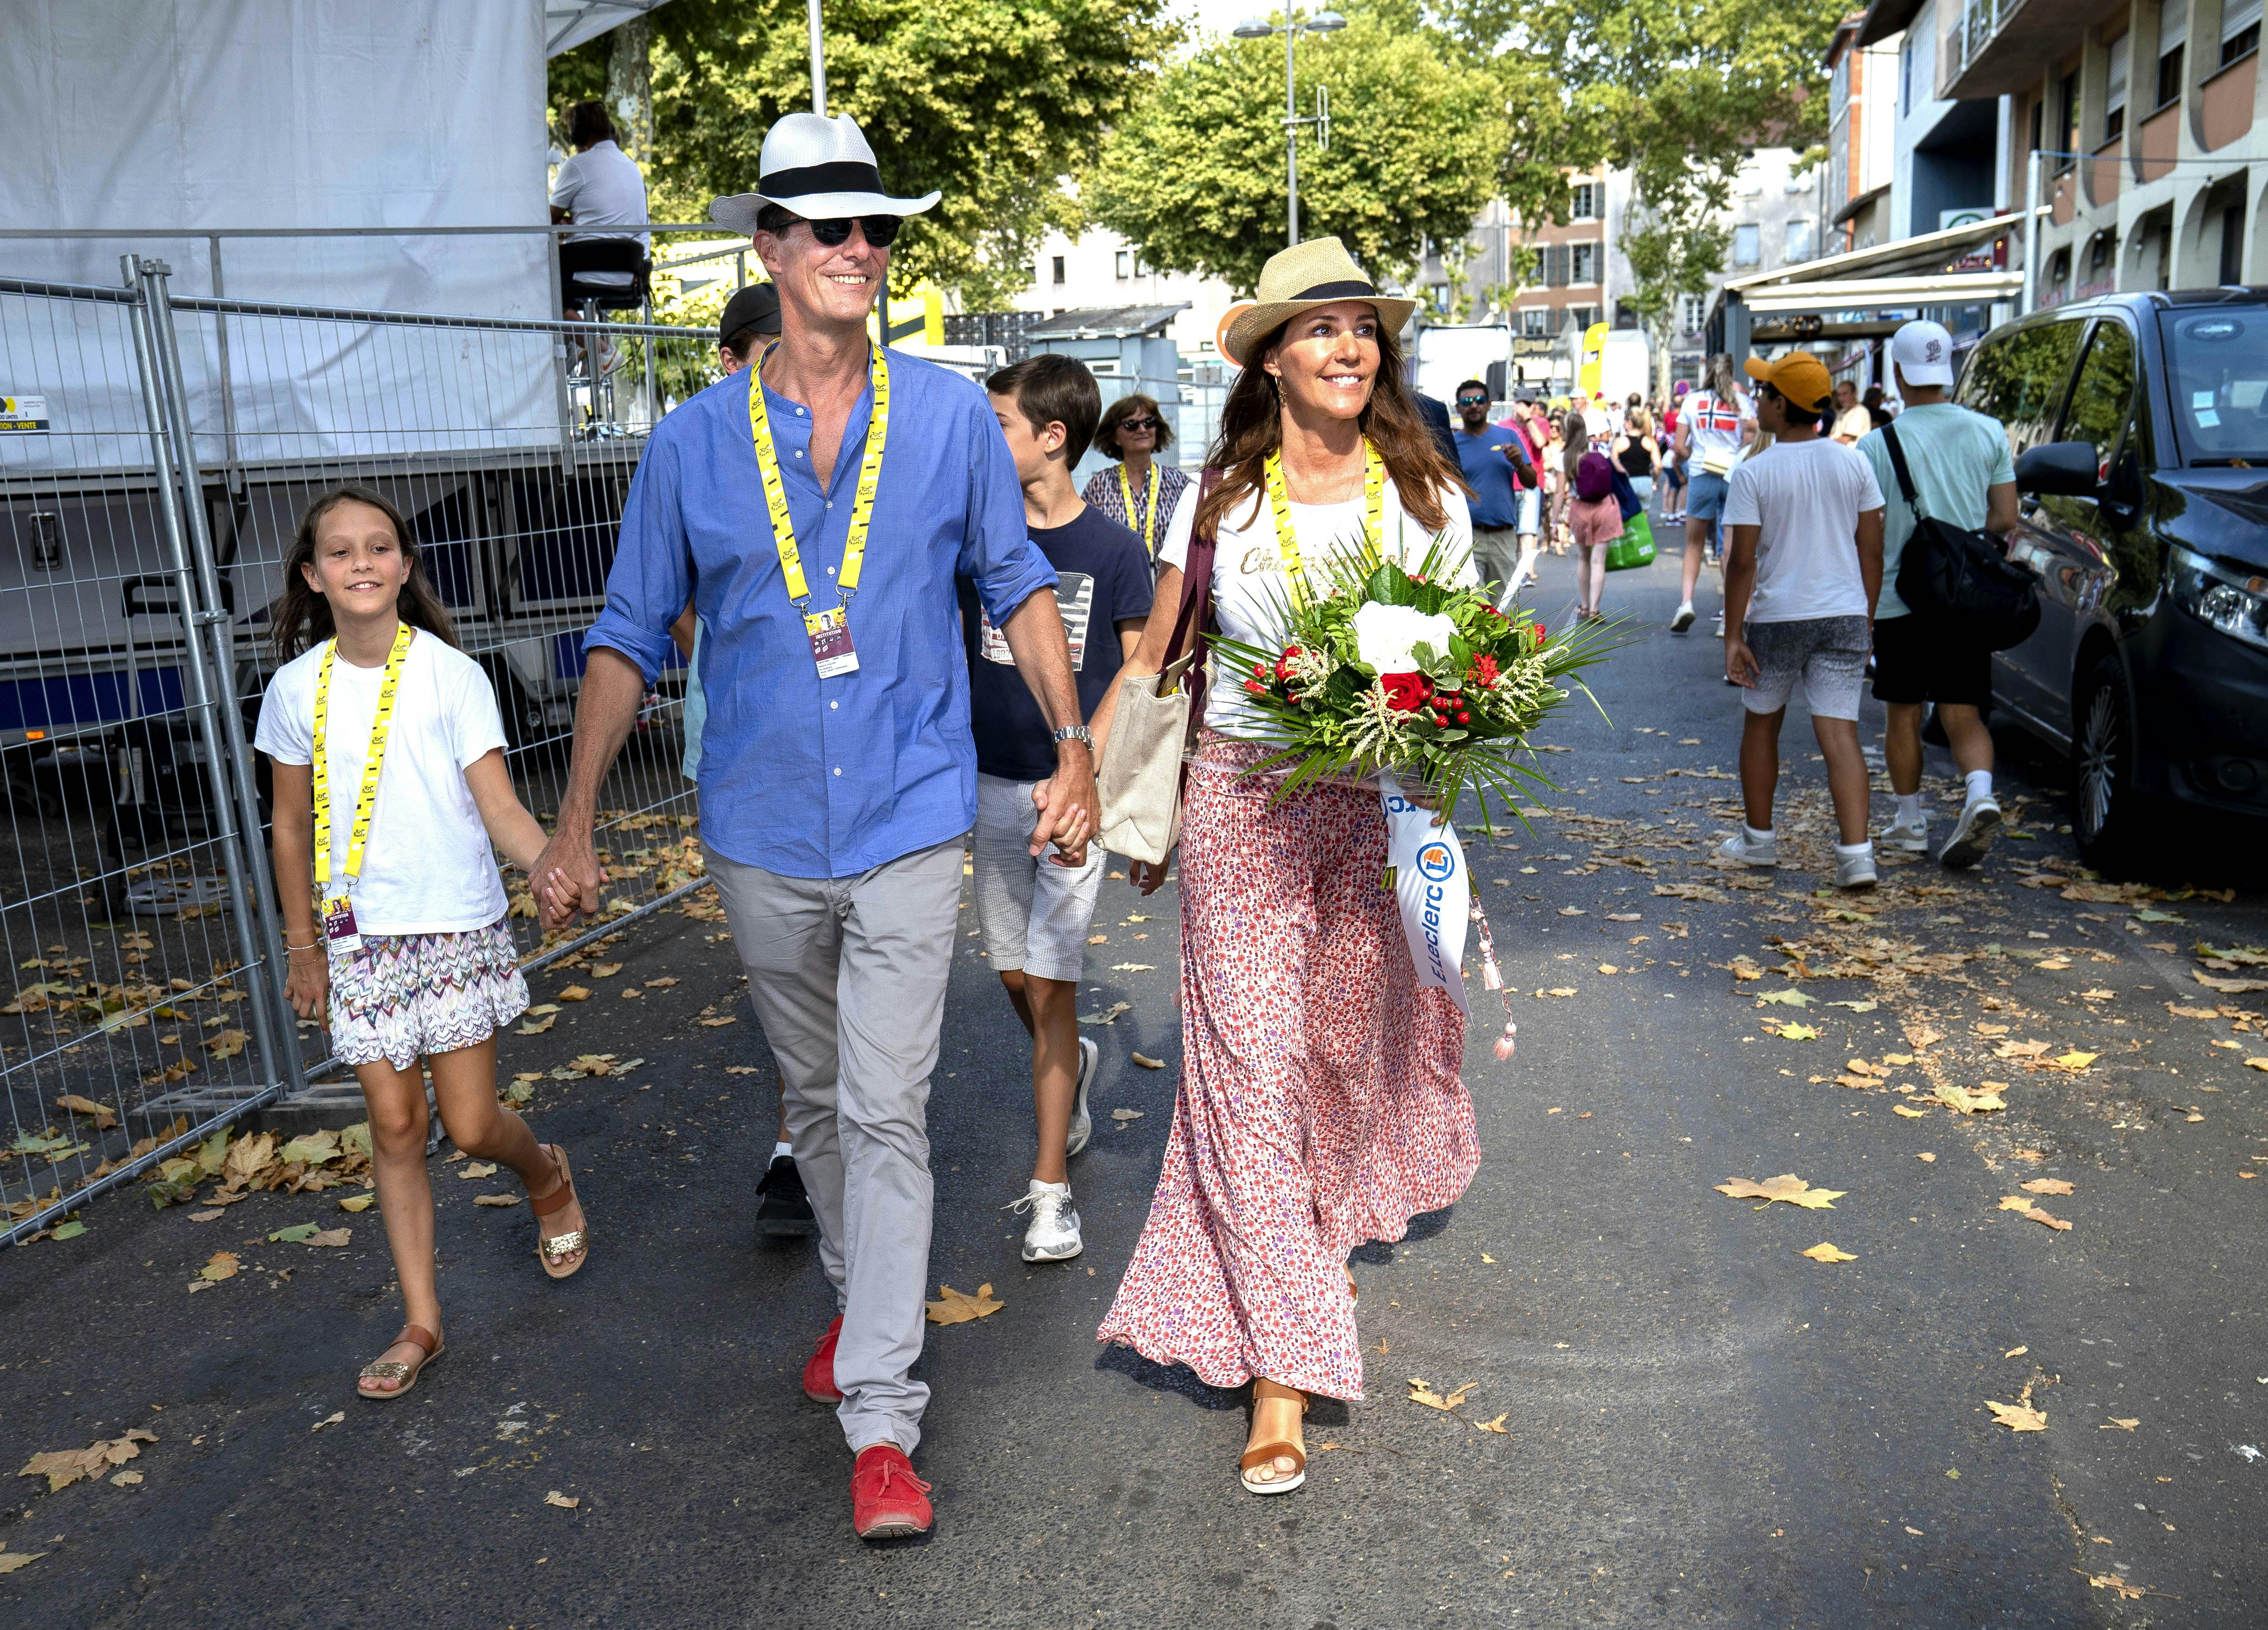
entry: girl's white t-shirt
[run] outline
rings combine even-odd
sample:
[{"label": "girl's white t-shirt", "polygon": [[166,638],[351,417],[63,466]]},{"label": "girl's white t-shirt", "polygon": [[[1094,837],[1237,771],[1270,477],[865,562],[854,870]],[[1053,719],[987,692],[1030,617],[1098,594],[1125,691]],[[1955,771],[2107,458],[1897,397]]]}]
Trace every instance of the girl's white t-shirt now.
[{"label": "girl's white t-shirt", "polygon": [[[1212,584],[1215,615],[1220,634],[1246,644],[1281,650],[1285,642],[1284,611],[1290,598],[1271,509],[1263,490],[1225,516],[1219,533]],[[1349,502],[1322,505],[1290,503],[1292,522],[1310,587],[1319,591],[1329,583],[1334,560],[1356,554],[1362,547],[1366,504],[1359,495]],[[1219,659],[1214,664],[1215,681],[1207,698],[1205,725],[1225,735],[1248,738],[1265,734],[1262,715],[1249,705],[1235,673]],[[1404,513],[1395,481],[1388,476],[1382,491],[1381,524],[1384,558],[1415,568],[1434,541],[1432,532]],[[1446,522],[1441,540],[1444,554],[1460,562],[1450,579],[1460,585],[1476,586],[1479,579],[1471,557],[1472,531],[1466,496],[1452,487],[1440,495]],[[1160,565],[1185,569],[1197,504],[1193,483],[1187,502],[1176,507],[1168,537],[1158,552]]]},{"label": "girl's white t-shirt", "polygon": [[[431,634],[419,631],[404,657],[360,878],[351,892],[357,927],[362,932],[388,935],[452,933],[483,928],[504,916],[508,902],[492,847],[463,771],[489,753],[507,745],[489,677],[475,662]],[[333,664],[326,744],[330,790],[333,887],[341,883],[384,669],[357,667],[341,657]],[[307,767],[313,763],[313,707],[324,641],[276,671],[263,697],[254,745],[281,763]]]},{"label": "girl's white t-shirt", "polygon": [[1752,398],[1745,391],[1737,391],[1730,402],[1707,391],[1690,395],[1681,411],[1681,424],[1690,424],[1690,446],[1696,469],[1713,453],[1724,463],[1746,442],[1740,427],[1742,419],[1754,420],[1755,409]]}]

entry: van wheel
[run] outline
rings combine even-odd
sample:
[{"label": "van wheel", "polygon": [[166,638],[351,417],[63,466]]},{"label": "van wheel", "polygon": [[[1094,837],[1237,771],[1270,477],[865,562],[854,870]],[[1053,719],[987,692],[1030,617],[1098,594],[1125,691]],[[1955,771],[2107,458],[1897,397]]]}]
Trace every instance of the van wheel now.
[{"label": "van wheel", "polygon": [[2124,670],[2115,655],[2102,657],[2083,679],[2075,701],[2073,760],[2074,776],[2073,834],[2082,860],[2098,870],[2110,870],[2134,856],[2149,815],[2146,801],[2135,784],[2134,709]]}]

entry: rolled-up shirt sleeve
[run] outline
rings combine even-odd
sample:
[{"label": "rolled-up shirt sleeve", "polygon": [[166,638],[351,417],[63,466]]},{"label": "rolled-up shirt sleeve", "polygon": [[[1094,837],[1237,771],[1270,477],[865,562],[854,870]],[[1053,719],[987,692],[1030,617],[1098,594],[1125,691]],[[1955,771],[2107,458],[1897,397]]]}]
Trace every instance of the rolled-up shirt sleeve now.
[{"label": "rolled-up shirt sleeve", "polygon": [[659,437],[638,465],[625,503],[615,555],[608,577],[607,606],[582,642],[585,655],[600,647],[615,650],[636,662],[650,686],[674,649],[668,628],[683,612],[695,584],[690,552],[680,498],[678,450],[674,439]]},{"label": "rolled-up shirt sleeve", "polygon": [[1058,576],[1030,537],[1021,490],[1012,456],[998,424],[989,411],[972,410],[968,524],[956,569],[958,575],[970,579],[993,627],[1004,627],[1009,616],[1034,592],[1055,586]]}]

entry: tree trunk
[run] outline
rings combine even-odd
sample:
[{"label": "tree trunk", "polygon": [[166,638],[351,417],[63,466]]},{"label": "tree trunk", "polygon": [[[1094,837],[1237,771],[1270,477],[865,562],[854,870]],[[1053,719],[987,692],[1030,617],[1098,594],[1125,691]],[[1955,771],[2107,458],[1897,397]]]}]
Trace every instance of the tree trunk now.
[{"label": "tree trunk", "polygon": [[617,128],[621,146],[637,161],[649,163],[652,156],[651,67],[652,22],[642,13],[612,30],[606,94],[608,106]]}]

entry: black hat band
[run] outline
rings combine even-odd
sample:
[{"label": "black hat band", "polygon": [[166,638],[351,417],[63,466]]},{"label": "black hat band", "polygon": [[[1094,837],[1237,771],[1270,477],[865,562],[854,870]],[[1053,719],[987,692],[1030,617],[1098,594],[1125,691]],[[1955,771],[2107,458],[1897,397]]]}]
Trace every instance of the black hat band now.
[{"label": "black hat band", "polygon": [[766,197],[785,203],[799,196],[840,193],[861,193],[880,194],[883,191],[877,166],[855,161],[836,161],[782,170],[760,178],[759,191]]},{"label": "black hat band", "polygon": [[1294,300],[1326,299],[1352,297],[1374,297],[1377,292],[1373,285],[1368,282],[1358,279],[1338,281],[1314,285],[1290,297]]}]

